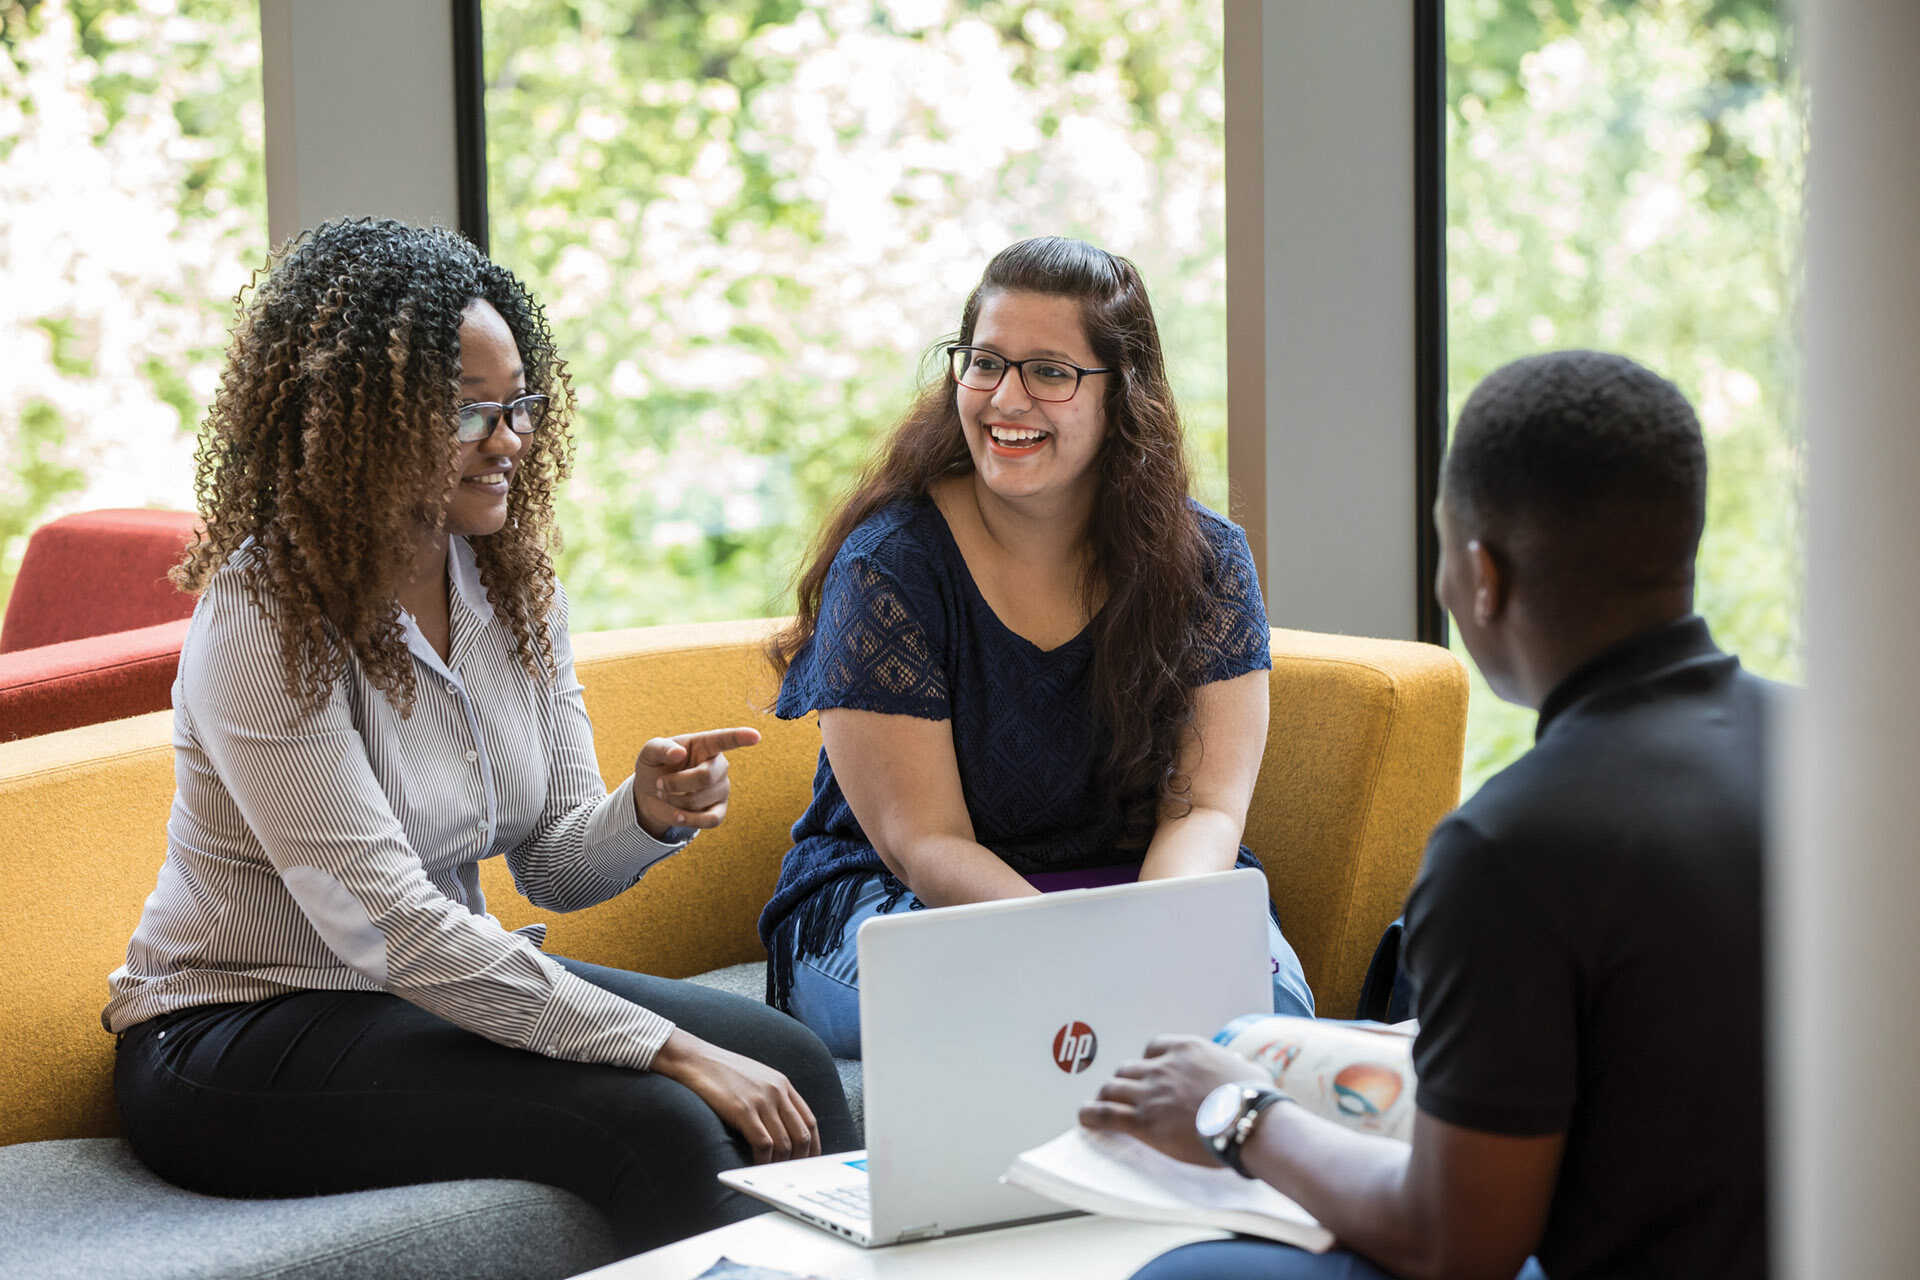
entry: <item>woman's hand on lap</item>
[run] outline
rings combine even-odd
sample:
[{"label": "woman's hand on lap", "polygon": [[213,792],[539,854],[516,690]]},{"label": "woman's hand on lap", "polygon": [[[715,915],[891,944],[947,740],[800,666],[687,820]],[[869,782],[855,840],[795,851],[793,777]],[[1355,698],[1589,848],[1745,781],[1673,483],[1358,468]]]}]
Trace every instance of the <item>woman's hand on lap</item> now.
[{"label": "woman's hand on lap", "polygon": [[638,820],[649,834],[660,840],[670,827],[714,828],[724,820],[730,791],[726,751],[749,747],[760,742],[760,731],[749,727],[736,727],[652,739],[643,745],[635,761],[633,793]]},{"label": "woman's hand on lap", "polygon": [[677,1028],[654,1057],[651,1069],[692,1089],[731,1128],[742,1135],[752,1147],[755,1164],[821,1155],[818,1122],[802,1097],[782,1073],[757,1061],[711,1044]]}]

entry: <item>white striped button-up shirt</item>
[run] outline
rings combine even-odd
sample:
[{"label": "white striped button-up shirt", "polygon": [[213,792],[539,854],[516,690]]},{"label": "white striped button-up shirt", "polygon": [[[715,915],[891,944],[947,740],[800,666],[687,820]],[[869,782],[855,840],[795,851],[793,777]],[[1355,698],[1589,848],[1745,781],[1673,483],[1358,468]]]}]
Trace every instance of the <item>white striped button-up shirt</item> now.
[{"label": "white striped button-up shirt", "polygon": [[215,575],[194,613],[173,691],[176,794],[168,826],[168,854],[120,968],[113,972],[103,1022],[115,1032],[175,1009],[317,989],[389,992],[493,1041],[561,1058],[646,1068],[674,1028],[667,1019],[578,978],[540,951],[544,926],[510,933],[485,911],[478,861],[504,853],[520,891],[537,906],[563,911],[592,905],[630,888],[650,865],[682,846],[655,841],[638,823],[630,778],[609,796],[602,782],[572,660],[563,592],[549,621],[558,677],[551,685],[530,678],[514,656],[509,630],[493,616],[468,543],[455,537],[449,551],[450,653],[444,662],[404,612],[402,622],[418,685],[413,712],[403,719],[354,661],[318,710],[301,711],[285,692],[280,634],[245,591],[246,551]]}]

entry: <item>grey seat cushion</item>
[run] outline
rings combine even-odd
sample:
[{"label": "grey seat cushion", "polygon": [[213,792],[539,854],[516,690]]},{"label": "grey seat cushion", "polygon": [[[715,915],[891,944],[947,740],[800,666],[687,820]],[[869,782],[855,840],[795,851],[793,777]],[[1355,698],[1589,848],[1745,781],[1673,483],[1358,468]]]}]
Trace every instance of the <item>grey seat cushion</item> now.
[{"label": "grey seat cushion", "polygon": [[181,1190],[153,1175],[117,1138],[29,1142],[0,1149],[0,1254],[7,1274],[46,1280],[180,1280],[250,1276],[278,1280],[388,1280],[391,1276],[557,1280],[602,1265],[620,1256],[606,1222],[594,1208],[570,1192],[519,1180],[469,1180],[279,1200],[225,1199]]},{"label": "grey seat cushion", "polygon": [[[696,984],[761,1001],[765,999],[766,965],[763,961],[731,966],[696,975],[686,980]],[[842,1084],[857,1133],[864,1134],[863,1071],[861,1061],[835,1058],[834,1063]]]}]

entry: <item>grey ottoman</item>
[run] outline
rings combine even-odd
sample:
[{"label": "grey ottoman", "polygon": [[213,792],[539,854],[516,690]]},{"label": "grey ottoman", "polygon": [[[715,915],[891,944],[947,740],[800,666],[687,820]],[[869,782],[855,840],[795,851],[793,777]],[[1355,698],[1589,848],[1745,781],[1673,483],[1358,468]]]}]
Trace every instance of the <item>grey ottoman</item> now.
[{"label": "grey ottoman", "polygon": [[433,1280],[557,1280],[606,1264],[620,1256],[604,1219],[586,1202],[566,1191],[516,1180],[464,1180],[322,1196],[267,1200],[217,1198],[181,1190],[151,1174],[119,1139],[71,1139],[0,1146],[0,1274],[46,1280],[204,1280],[251,1277],[279,1280],[388,1280],[400,1276]]}]

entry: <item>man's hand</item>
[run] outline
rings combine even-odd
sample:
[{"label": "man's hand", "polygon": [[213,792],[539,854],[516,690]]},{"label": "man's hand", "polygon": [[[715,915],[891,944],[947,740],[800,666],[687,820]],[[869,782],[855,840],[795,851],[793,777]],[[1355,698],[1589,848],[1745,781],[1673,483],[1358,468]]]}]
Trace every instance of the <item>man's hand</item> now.
[{"label": "man's hand", "polygon": [[654,1057],[651,1070],[680,1082],[698,1095],[728,1127],[742,1135],[751,1147],[755,1164],[821,1154],[817,1120],[799,1093],[782,1073],[757,1061],[718,1047],[677,1028]]},{"label": "man's hand", "polygon": [[1218,1085],[1231,1082],[1271,1083],[1270,1077],[1250,1062],[1206,1040],[1190,1036],[1160,1036],[1147,1045],[1145,1059],[1126,1062],[1077,1115],[1081,1124],[1090,1129],[1124,1133],[1142,1140],[1167,1155],[1191,1163],[1217,1166],[1217,1159],[1195,1130],[1195,1114],[1202,1099]]},{"label": "man's hand", "polygon": [[[1249,1172],[1294,1200],[1334,1233],[1345,1247],[1364,1255],[1393,1275],[1409,1277],[1512,1277],[1540,1241],[1554,1192],[1565,1133],[1517,1138],[1465,1129],[1417,1111],[1411,1144],[1346,1128],[1297,1105],[1271,1107],[1240,1155]],[[1271,1082],[1263,1070],[1224,1049],[1194,1037],[1158,1037],[1148,1046],[1146,1060],[1124,1064],[1078,1116],[1084,1127],[1132,1135],[1170,1156],[1196,1164],[1217,1163],[1193,1126],[1200,1099],[1223,1082]]]},{"label": "man's hand", "polygon": [[760,732],[747,726],[650,739],[640,750],[634,769],[633,796],[638,820],[649,835],[661,840],[669,827],[713,828],[724,820],[730,789],[725,752],[758,744]]}]

